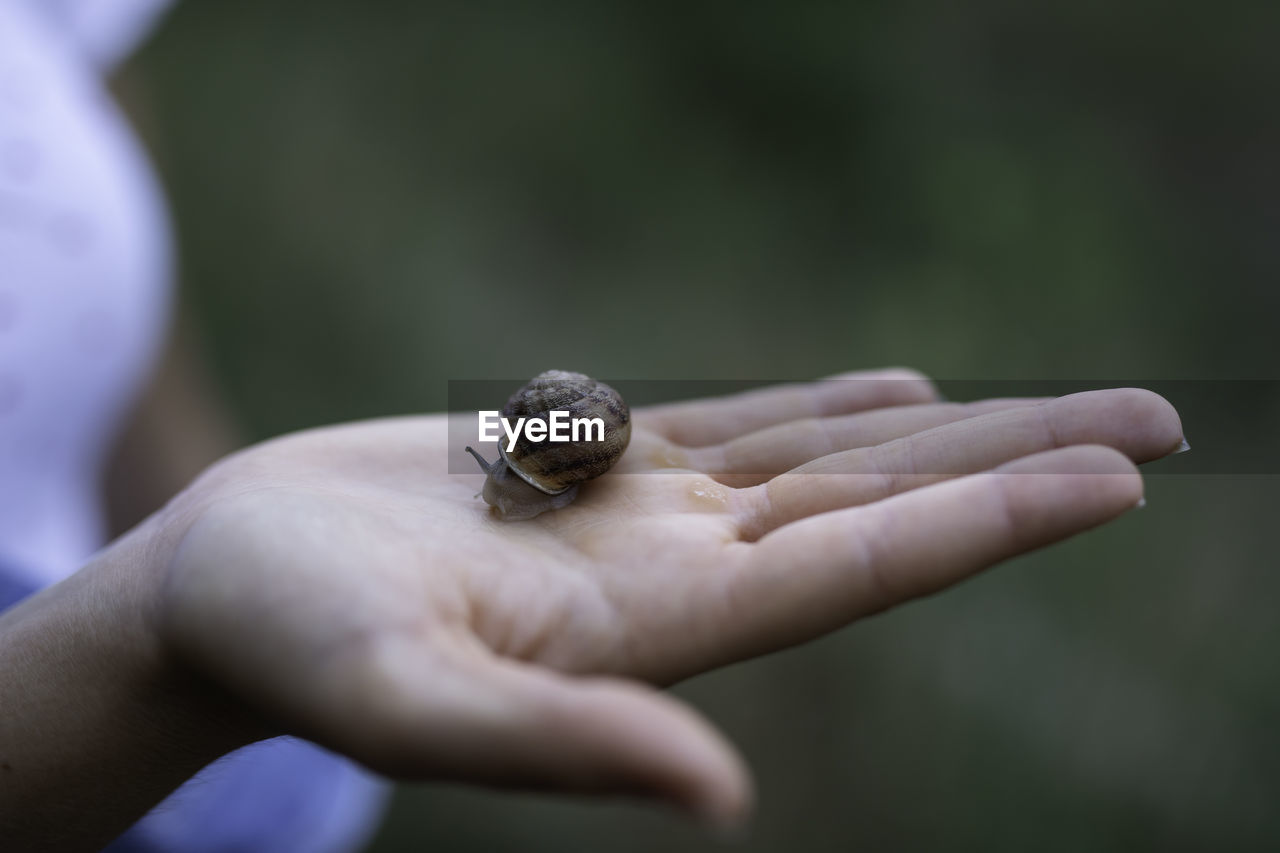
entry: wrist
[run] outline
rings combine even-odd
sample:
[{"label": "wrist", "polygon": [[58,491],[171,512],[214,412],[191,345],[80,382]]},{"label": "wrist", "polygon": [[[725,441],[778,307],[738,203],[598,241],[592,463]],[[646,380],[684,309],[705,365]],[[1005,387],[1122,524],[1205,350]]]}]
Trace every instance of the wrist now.
[{"label": "wrist", "polygon": [[158,611],[171,534],[155,516],[104,550],[78,573],[0,615],[0,694],[5,696],[5,712],[0,718],[0,832],[19,849],[87,847],[107,842],[205,764],[255,738],[256,726],[221,689],[181,663],[164,643]]}]

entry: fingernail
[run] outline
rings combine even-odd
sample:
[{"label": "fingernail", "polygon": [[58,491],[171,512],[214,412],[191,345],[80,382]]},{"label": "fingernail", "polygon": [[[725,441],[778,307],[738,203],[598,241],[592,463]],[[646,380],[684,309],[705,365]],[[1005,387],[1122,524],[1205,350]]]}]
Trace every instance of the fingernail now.
[{"label": "fingernail", "polygon": [[749,813],[739,810],[727,811],[722,808],[700,809],[696,814],[699,823],[710,838],[720,843],[735,844],[745,842],[750,836],[751,821]]},{"label": "fingernail", "polygon": [[1182,453],[1190,450],[1192,448],[1184,437],[1181,442],[1179,446],[1171,453],[1175,454]]},{"label": "fingernail", "polygon": [[749,840],[751,836],[749,823],[744,820],[727,821],[715,821],[707,825],[707,830],[710,836],[717,842],[725,844],[741,844]]},{"label": "fingernail", "polygon": [[1145,507],[1147,503],[1145,496],[1139,498],[1138,502],[1134,505],[1133,509],[1141,509]]}]

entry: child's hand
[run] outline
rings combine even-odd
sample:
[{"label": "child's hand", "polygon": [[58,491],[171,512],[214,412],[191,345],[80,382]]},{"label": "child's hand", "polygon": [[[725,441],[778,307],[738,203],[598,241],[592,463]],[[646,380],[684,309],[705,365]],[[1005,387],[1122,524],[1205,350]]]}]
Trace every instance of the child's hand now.
[{"label": "child's hand", "polygon": [[1099,391],[1048,401],[1000,400],[964,405],[933,402],[931,385],[897,372],[635,411],[633,442],[616,470],[586,485],[572,506],[523,522],[499,522],[475,496],[482,477],[448,474],[444,416],[382,420],[303,432],[251,448],[217,465],[167,508],[161,520],[186,531],[168,563],[158,622],[162,642],[277,730],[303,735],[390,775],[589,792],[624,792],[667,799],[714,820],[735,821],[750,808],[749,774],[731,747],[697,713],[648,685],[669,683],[720,665],[802,642],[900,602],[941,589],[1005,558],[1060,540],[1118,516],[1138,504],[1143,487],[1133,465],[1172,452],[1183,438],[1178,417],[1168,402],[1144,390]]}]

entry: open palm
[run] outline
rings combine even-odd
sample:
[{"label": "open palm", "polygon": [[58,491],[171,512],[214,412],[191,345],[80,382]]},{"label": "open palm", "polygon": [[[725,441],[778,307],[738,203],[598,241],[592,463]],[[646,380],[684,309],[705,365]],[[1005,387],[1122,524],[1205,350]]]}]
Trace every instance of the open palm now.
[{"label": "open palm", "polygon": [[498,521],[476,497],[482,475],[450,475],[447,419],[443,416],[388,419],[308,431],[253,447],[212,468],[165,511],[186,531],[170,561],[162,608],[163,636],[184,658],[280,730],[301,734],[391,775],[597,792],[629,792],[666,798],[712,818],[735,819],[750,803],[748,776],[731,748],[690,709],[645,684],[664,684],[729,662],[803,642],[867,614],[949,585],[991,564],[1102,523],[1138,504],[1142,484],[1132,465],[1174,451],[1183,438],[1177,415],[1163,399],[1139,390],[1102,391],[1051,400],[995,400],[963,405],[936,402],[931,385],[902,371],[761,390],[733,397],[635,411],[632,444],[617,469],[587,485],[571,507],[522,522]]}]

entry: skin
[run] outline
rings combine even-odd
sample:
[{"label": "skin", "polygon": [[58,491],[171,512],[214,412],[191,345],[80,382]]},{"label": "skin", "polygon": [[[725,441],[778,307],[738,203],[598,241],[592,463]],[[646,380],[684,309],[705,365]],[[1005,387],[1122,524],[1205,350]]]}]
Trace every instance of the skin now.
[{"label": "skin", "polygon": [[635,411],[632,444],[615,470],[584,486],[572,506],[523,522],[502,522],[476,496],[484,475],[449,475],[446,417],[410,417],[342,425],[285,436],[227,457],[76,575],[0,616],[0,833],[15,850],[78,850],[99,847],[204,763],[239,745],[279,733],[298,733],[392,776],[599,794],[627,794],[667,801],[715,823],[738,823],[751,811],[751,783],[742,759],[704,718],[655,686],[814,638],[876,611],[937,591],[998,562],[1107,522],[1139,504],[1143,488],[1134,464],[1173,452],[1183,439],[1178,415],[1165,400],[1141,390],[1099,391],[1049,401],[1003,400],[964,405],[936,402],[932,387],[913,373],[893,371]]}]

